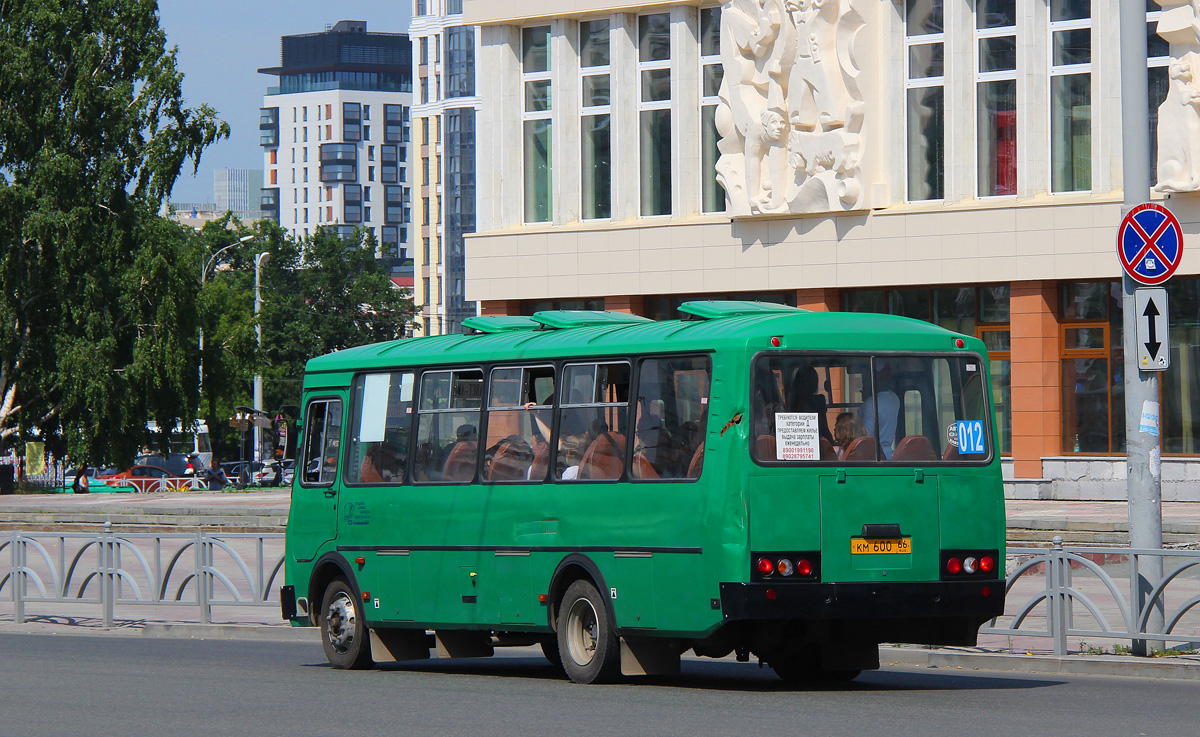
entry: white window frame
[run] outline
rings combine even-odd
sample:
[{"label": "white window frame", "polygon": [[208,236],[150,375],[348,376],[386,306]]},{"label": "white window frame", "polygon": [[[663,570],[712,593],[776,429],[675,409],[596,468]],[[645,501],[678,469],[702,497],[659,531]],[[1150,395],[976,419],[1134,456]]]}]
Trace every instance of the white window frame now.
[{"label": "white window frame", "polygon": [[[1095,31],[1092,15],[1086,18],[1061,21],[1049,20],[1052,4],[1048,1],[1046,5],[1047,20],[1047,44],[1048,84],[1046,89],[1047,95],[1047,112],[1053,116],[1053,78],[1081,74],[1093,74],[1092,63],[1058,65],[1054,64],[1054,34],[1057,32],[1086,29],[1090,31],[1092,44],[1091,51],[1095,51]],[[1069,190],[1055,191],[1054,186],[1054,145],[1051,120],[1047,118],[1046,138],[1049,169],[1049,194],[1074,194],[1093,191],[1095,182],[1093,177],[1092,188],[1085,190]],[[1092,140],[1093,155],[1095,139],[1093,135]]]},{"label": "white window frame", "polygon": [[[555,35],[553,25],[542,23],[523,27],[520,31],[519,51],[521,84],[520,93],[522,112],[521,147],[521,164],[522,220],[523,224],[543,225],[553,221],[554,212],[553,201],[553,165],[548,173],[550,179],[550,209],[551,217],[549,221],[529,221],[525,219],[527,209],[525,199],[526,184],[524,180],[525,172],[525,122],[540,120],[552,121],[554,107],[555,93],[552,77],[554,68],[552,51]],[[524,31],[528,28],[548,28],[547,55],[547,72],[526,72],[524,64]],[[526,111],[527,82],[547,81],[549,94],[547,108],[543,111]],[[553,163],[553,127],[550,139],[551,160]]]},{"label": "white window frame", "polygon": [[[578,40],[580,52],[582,49],[582,29],[585,22],[608,20],[609,65],[585,67],[581,57],[579,68],[579,79],[577,96],[580,113],[580,134],[579,138],[581,161],[584,142],[583,137],[583,118],[601,115],[608,115],[610,119],[610,154],[611,156],[613,112],[612,100],[613,94],[612,83],[613,23],[607,18],[590,18],[579,21],[577,33],[581,34]],[[605,76],[609,79],[609,105],[585,106],[584,83],[585,78]],[[580,218],[584,222],[599,222],[610,221],[613,203],[612,192],[612,184],[610,180],[609,204],[610,216],[606,218]],[[581,215],[586,209],[584,198],[584,188],[580,185],[579,191]]]},{"label": "white window frame", "polygon": [[[671,93],[666,101],[644,101],[644,91],[643,86],[644,72],[662,70],[672,71],[672,64],[676,51],[672,46],[668,59],[659,61],[643,61],[641,57],[640,26],[642,19],[656,15],[666,15],[668,19],[669,37],[673,32],[674,23],[670,17],[670,9],[662,8],[657,12],[643,13],[636,16],[635,38],[637,63],[638,139],[638,151],[639,169],[637,175],[637,189],[638,215],[639,219],[661,220],[672,217],[674,208],[670,212],[660,215],[647,215],[642,212],[642,172],[640,168],[641,154],[641,120],[643,112],[664,110],[671,112],[675,94],[676,74],[671,74]],[[672,134],[671,146],[673,158],[676,143]],[[673,191],[677,184],[672,182]]]},{"label": "white window frame", "polygon": [[[1019,1],[1014,2],[1014,11],[1017,16],[1015,25],[992,28],[978,28],[978,3],[972,6],[971,21],[973,28],[973,40],[972,55],[974,59],[973,70],[972,101],[974,140],[974,191],[976,199],[991,200],[1013,200],[1018,195],[984,195],[980,194],[979,163],[979,83],[998,81],[1014,81],[1017,100],[1017,109],[1020,109],[1021,86],[1016,69],[987,72],[980,71],[983,56],[980,52],[980,40],[1013,36],[1017,62],[1014,66],[1019,66],[1021,38],[1019,31],[1023,19],[1021,9],[1022,5]],[[1019,152],[1021,143],[1018,138],[1017,144]],[[1017,188],[1019,190],[1019,166]]]},{"label": "white window frame", "polygon": [[[703,36],[697,39],[700,46],[699,64],[698,95],[700,102],[700,120],[701,130],[698,142],[699,149],[696,161],[703,162],[705,153],[704,148],[703,108],[720,105],[720,98],[716,95],[705,95],[705,69],[709,66],[723,66],[720,53],[708,55],[703,55]],[[701,182],[701,208],[702,214],[712,214],[716,215],[725,214],[727,210],[708,211],[704,209],[704,183]],[[706,10],[714,9],[723,10],[723,5],[710,5],[699,8],[701,14]],[[702,176],[707,177],[708,172],[702,172]],[[698,28],[702,34],[702,23]],[[723,192],[723,187],[718,186]],[[725,199],[729,201],[726,194]]]},{"label": "white window frame", "polygon": [[[904,96],[903,133],[906,152],[909,138],[908,116],[908,91],[914,89],[925,89],[939,87],[943,88],[943,120],[945,116],[945,96],[946,36],[945,32],[910,36],[907,29],[907,4],[905,5],[903,54]],[[942,76],[911,78],[911,48],[930,44],[941,44],[943,49],[943,72]],[[913,200],[909,191],[909,179],[908,160],[906,155],[904,166],[904,181],[906,202],[928,202],[933,203],[944,202],[945,198],[937,198]],[[943,159],[942,184],[943,193],[945,191],[945,162]],[[946,142],[943,140],[943,154],[946,154]],[[943,2],[943,18],[946,11]],[[946,132],[943,125],[943,136]]]}]

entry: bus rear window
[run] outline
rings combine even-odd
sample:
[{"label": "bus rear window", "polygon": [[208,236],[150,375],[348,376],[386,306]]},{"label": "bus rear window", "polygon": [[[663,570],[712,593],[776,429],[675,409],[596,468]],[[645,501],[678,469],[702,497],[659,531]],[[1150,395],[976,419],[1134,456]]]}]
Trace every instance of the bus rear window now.
[{"label": "bus rear window", "polygon": [[990,414],[982,360],[974,355],[939,356],[803,355],[774,354],[759,357],[753,367],[751,407],[751,454],[762,463],[815,462],[854,464],[959,462],[989,461],[992,455]]}]

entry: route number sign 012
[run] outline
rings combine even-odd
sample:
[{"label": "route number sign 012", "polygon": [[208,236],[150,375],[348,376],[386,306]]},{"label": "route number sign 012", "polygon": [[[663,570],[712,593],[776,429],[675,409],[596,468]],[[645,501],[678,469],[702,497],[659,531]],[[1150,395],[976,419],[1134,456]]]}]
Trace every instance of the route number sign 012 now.
[{"label": "route number sign 012", "polygon": [[1126,273],[1135,281],[1150,286],[1162,284],[1170,278],[1178,267],[1183,252],[1183,235],[1178,221],[1172,213],[1163,206],[1153,203],[1144,203],[1131,209],[1122,221],[1118,231],[1117,248],[1119,258]]}]

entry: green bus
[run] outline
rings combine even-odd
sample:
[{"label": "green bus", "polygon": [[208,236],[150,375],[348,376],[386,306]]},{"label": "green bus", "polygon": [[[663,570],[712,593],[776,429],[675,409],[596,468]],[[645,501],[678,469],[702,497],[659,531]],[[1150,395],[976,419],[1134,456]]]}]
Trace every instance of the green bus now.
[{"label": "green bus", "polygon": [[680,320],[656,321],[622,313],[548,310],[529,317],[485,316],[464,320],[465,334],[409,339],[346,350],[309,361],[303,387],[303,430],[287,530],[283,616],[297,626],[319,626],[329,663],[343,669],[420,658],[489,656],[497,646],[537,646],[574,681],[588,683],[627,675],[677,673],[682,654],[760,659],[786,680],[848,679],[877,666],[879,642],[974,645],[980,625],[1003,612],[1005,516],[987,356],[982,342],[923,322],[887,315],[822,313],[757,302],[685,302]]}]

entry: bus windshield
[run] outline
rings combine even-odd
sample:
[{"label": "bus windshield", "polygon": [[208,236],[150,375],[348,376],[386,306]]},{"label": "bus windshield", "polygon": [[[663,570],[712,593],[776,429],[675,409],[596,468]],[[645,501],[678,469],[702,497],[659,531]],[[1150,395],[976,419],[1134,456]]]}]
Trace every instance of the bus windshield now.
[{"label": "bus windshield", "polygon": [[823,462],[854,464],[905,463],[977,463],[990,461],[993,451],[983,361],[976,355],[769,354],[758,357],[752,367],[752,454],[755,460],[765,464]]}]

